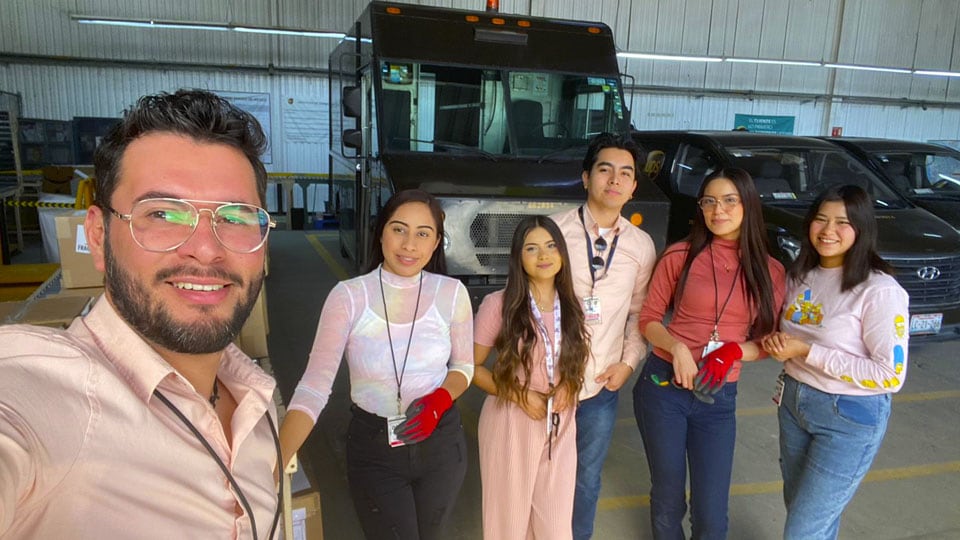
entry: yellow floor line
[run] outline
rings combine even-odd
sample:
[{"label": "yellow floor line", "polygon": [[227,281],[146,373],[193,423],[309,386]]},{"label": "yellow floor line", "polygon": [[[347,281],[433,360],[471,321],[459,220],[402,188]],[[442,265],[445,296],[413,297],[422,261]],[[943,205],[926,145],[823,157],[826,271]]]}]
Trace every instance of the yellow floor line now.
[{"label": "yellow floor line", "polygon": [[349,279],[350,277],[347,272],[336,258],[331,255],[322,244],[320,238],[320,234],[305,234],[307,239],[316,251],[332,271],[337,279],[341,281]]},{"label": "yellow floor line", "polygon": [[[907,479],[944,474],[951,474],[960,473],[960,461],[946,462],[876,470],[868,473],[862,483],[868,483]],[[598,502],[598,510],[616,510],[649,506],[650,500],[648,494],[638,496],[610,497],[601,498]],[[781,493],[782,489],[782,480],[773,482],[762,482],[732,485],[730,491],[731,496]]]}]

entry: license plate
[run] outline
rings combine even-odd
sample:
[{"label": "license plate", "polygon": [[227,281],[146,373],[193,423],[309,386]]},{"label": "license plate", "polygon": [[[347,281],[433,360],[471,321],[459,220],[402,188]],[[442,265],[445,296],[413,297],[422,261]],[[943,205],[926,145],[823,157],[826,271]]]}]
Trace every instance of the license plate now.
[{"label": "license plate", "polygon": [[911,316],[910,323],[910,335],[936,334],[940,332],[943,317],[942,313],[931,313],[929,314],[916,314]]}]

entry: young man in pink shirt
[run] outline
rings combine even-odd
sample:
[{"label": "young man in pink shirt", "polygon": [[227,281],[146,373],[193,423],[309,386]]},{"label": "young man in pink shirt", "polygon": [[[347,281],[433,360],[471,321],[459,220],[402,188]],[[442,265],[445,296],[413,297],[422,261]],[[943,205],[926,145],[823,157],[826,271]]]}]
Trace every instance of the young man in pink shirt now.
[{"label": "young man in pink shirt", "polygon": [[222,538],[265,539],[271,536],[277,507],[274,472],[279,460],[275,433],[274,382],[232,343],[249,314],[262,285],[267,234],[273,223],[263,209],[267,175],[259,157],[267,142],[256,119],[213,94],[194,90],[143,97],[97,148],[96,156],[96,204],[89,209],[84,227],[96,267],[105,273],[105,293],[88,313],[63,331],[22,325],[0,327],[0,533],[0,538]]},{"label": "young man in pink shirt", "polygon": [[641,162],[637,145],[629,138],[603,132],[592,140],[583,162],[582,180],[587,196],[586,203],[577,209],[551,216],[560,228],[568,245],[575,292],[581,301],[591,338],[591,354],[587,361],[576,419],[577,431],[577,474],[573,516],[573,537],[577,540],[589,539],[592,535],[597,502],[601,485],[601,473],[611,439],[616,418],[618,391],[643,359],[646,347],[638,326],[638,317],[656,260],[656,248],[650,236],[620,215],[623,207],[632,197],[637,185],[636,175]]}]

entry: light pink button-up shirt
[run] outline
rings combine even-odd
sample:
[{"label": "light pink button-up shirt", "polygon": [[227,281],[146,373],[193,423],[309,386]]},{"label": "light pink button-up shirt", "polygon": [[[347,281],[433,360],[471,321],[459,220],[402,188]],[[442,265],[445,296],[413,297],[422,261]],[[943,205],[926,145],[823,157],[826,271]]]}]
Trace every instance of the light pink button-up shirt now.
[{"label": "light pink button-up shirt", "polygon": [[230,470],[253,508],[259,539],[267,538],[277,503],[273,473],[277,458],[265,413],[277,418],[271,399],[275,383],[235,346],[227,347],[217,376],[239,402],[232,420],[232,440],[228,444],[216,413],[207,401],[124,322],[103,297],[85,318],[77,319],[67,331],[21,325],[0,327],[0,498],[0,539],[215,538],[252,538],[251,522],[219,467],[187,427],[152,394],[158,388],[196,426]]},{"label": "light pink button-up shirt", "polygon": [[601,306],[601,324],[587,326],[591,336],[591,356],[586,366],[584,385],[580,395],[581,400],[596,396],[602,388],[594,379],[612,363],[623,362],[635,370],[646,351],[646,344],[639,330],[638,319],[656,259],[656,248],[649,234],[635,226],[621,215],[613,229],[604,235],[608,248],[602,255],[604,262],[608,259],[614,237],[619,235],[615,253],[606,276],[601,277],[604,271],[597,272],[599,278],[594,285],[590,273],[584,222],[592,244],[600,234],[599,227],[585,204],[583,224],[580,220],[577,209],[551,216],[560,228],[568,247],[575,292],[582,299],[591,295],[599,297]]}]

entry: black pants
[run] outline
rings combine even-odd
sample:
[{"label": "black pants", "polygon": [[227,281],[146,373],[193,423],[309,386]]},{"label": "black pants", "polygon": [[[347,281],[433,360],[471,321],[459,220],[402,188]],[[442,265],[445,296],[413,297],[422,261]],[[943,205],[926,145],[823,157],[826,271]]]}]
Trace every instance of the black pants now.
[{"label": "black pants", "polygon": [[466,443],[459,412],[455,404],[445,413],[433,434],[426,440],[416,444],[394,448],[388,446],[385,419],[362,410],[356,406],[352,407],[353,416],[349,426],[347,448],[347,472],[352,498],[367,540],[399,539],[404,540],[429,540],[442,538],[444,526],[451,512],[465,476],[467,465]]}]

